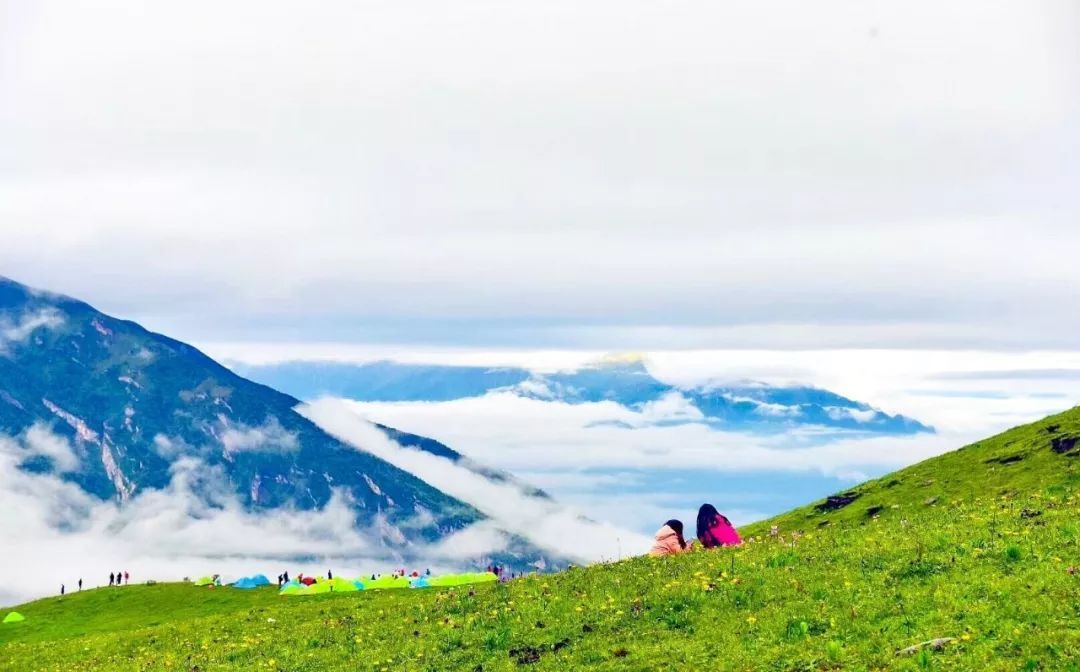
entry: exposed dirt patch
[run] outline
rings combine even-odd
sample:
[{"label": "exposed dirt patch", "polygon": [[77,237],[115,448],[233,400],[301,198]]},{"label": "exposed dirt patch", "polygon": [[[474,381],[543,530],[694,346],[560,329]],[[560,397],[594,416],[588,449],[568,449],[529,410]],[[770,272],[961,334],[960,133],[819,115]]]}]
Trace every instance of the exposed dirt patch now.
[{"label": "exposed dirt patch", "polygon": [[886,508],[882,505],[874,505],[866,509],[866,517],[873,517],[879,514]]},{"label": "exposed dirt patch", "polygon": [[1051,424],[1053,425],[1048,425],[1045,429],[1046,432],[1052,434],[1057,433],[1061,426],[1057,424]]},{"label": "exposed dirt patch", "polygon": [[818,504],[815,508],[818,512],[828,512],[838,510],[849,505],[861,496],[861,493],[851,491],[838,495],[829,496],[823,503]]},{"label": "exposed dirt patch", "polygon": [[514,660],[516,664],[521,665],[534,664],[540,661],[541,655],[541,648],[528,646],[510,649],[509,656]]}]

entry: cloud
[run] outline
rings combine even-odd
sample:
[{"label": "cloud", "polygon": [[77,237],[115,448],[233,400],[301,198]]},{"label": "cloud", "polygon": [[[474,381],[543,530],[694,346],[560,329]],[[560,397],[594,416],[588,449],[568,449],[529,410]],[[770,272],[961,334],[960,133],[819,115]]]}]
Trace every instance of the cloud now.
[{"label": "cloud", "polygon": [[824,409],[830,418],[837,420],[841,420],[850,419],[860,423],[868,423],[875,419],[877,415],[877,411],[870,409],[863,410],[851,408],[829,406]]},{"label": "cloud", "polygon": [[221,440],[226,453],[252,452],[257,453],[283,453],[294,452],[299,449],[299,442],[296,433],[286,430],[277,418],[271,416],[266,419],[262,425],[254,427],[241,424],[229,427],[222,433]]},{"label": "cloud", "polygon": [[357,414],[351,402],[328,398],[301,405],[297,411],[340,440],[372,454],[410,473],[440,490],[475,507],[494,522],[463,537],[466,541],[452,542],[449,547],[475,547],[482,530],[487,530],[492,549],[505,543],[505,532],[520,535],[541,548],[582,562],[617,558],[621,551],[642,553],[648,549],[648,539],[636,533],[582,518],[577,512],[550,500],[527,496],[515,485],[495,482],[443,458],[426,452],[404,447],[391,440],[373,424]]},{"label": "cloud", "polygon": [[509,394],[491,394],[481,397],[438,403],[349,403],[352,408],[370,419],[439,439],[471,458],[512,472],[559,468],[570,470],[584,468],[633,469],[701,468],[722,472],[771,471],[800,471],[831,475],[839,470],[895,468],[959,446],[963,438],[952,432],[938,437],[844,438],[844,432],[799,428],[785,433],[760,435],[747,432],[728,432],[695,423],[657,424],[639,413],[610,402],[575,404],[526,399]]},{"label": "cloud", "polygon": [[38,456],[48,458],[57,474],[79,470],[79,458],[71,447],[71,443],[62,436],[54,433],[50,427],[39,422],[35,422],[21,436],[22,441],[13,441],[0,435],[0,451],[4,450],[10,454],[27,457]]},{"label": "cloud", "polygon": [[0,355],[5,355],[10,346],[20,344],[29,339],[33,332],[40,328],[55,329],[64,323],[64,314],[54,308],[45,308],[32,312],[25,312],[13,319],[10,315],[0,313]]},{"label": "cloud", "polygon": [[932,376],[938,380],[956,381],[973,380],[1080,380],[1080,369],[1059,368],[1041,369],[988,370],[984,371],[948,371],[939,373]]},{"label": "cloud", "polygon": [[[162,3],[135,13],[127,3],[43,1],[19,4],[5,15],[0,99],[18,101],[0,116],[0,264],[13,276],[73,294],[185,338],[352,339],[376,342],[523,344],[544,347],[704,347],[716,343],[771,346],[979,344],[995,347],[1070,346],[1079,323],[1072,288],[1077,285],[1077,155],[1063,150],[1079,138],[1076,3],[919,3],[825,7],[799,2],[658,5],[646,2],[448,4],[267,0],[256,15],[241,1]],[[315,40],[292,40],[298,24]]]},{"label": "cloud", "polygon": [[639,415],[648,423],[667,422],[676,422],[699,421],[704,420],[704,414],[689,400],[682,393],[672,391],[666,394],[657,400],[645,403],[638,411]]}]

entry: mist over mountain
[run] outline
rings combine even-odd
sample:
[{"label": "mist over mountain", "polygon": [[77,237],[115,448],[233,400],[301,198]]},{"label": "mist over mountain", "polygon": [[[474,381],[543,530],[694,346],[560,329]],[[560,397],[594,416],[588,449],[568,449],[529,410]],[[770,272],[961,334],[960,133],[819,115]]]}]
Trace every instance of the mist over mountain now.
[{"label": "mist over mountain", "polygon": [[491,393],[509,393],[525,398],[572,404],[612,402],[637,411],[661,407],[670,412],[657,414],[657,424],[700,423],[717,429],[774,432],[805,426],[860,433],[900,435],[934,431],[932,427],[906,416],[884,412],[869,405],[823,389],[802,385],[777,386],[753,381],[719,382],[684,388],[661,381],[651,374],[643,357],[634,355],[613,355],[571,371],[539,372],[517,367],[490,367],[400,363],[391,361],[352,363],[298,361],[256,365],[231,363],[236,372],[307,400],[327,395],[371,402],[440,402],[481,396]]}]

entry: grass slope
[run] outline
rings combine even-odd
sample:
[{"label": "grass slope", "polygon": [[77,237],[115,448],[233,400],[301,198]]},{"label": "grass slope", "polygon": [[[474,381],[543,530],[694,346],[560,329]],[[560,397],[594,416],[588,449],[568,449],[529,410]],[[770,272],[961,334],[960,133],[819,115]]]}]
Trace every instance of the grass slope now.
[{"label": "grass slope", "polygon": [[[22,605],[26,623],[0,627],[0,670],[179,670],[205,672],[217,670],[468,670],[673,670],[1080,670],[1080,575],[1069,571],[1080,564],[1080,446],[1080,409],[1074,409],[863,485],[828,502],[802,508],[744,530],[761,538],[740,548],[661,559],[643,558],[474,589],[366,592],[308,598],[280,598],[272,590],[199,589],[179,584],[102,589]],[[930,639],[953,638],[938,650],[926,646],[907,656],[896,651]],[[769,536],[772,524],[780,526],[780,537]]]}]

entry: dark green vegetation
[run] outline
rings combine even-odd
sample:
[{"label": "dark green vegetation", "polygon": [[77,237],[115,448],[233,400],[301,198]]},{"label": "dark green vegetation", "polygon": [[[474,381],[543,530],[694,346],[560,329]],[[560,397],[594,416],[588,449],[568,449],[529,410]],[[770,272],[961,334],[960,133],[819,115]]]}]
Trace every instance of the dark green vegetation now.
[{"label": "dark green vegetation", "polygon": [[[470,590],[366,592],[307,598],[279,598],[270,590],[251,592],[172,585],[97,590],[63,599],[51,598],[18,607],[28,621],[0,629],[0,670],[384,670],[778,670],[1080,670],[1080,512],[1080,408],[926,462],[745,530],[758,540],[743,547],[663,559],[642,558]],[[940,646],[914,646],[935,639]]]}]

